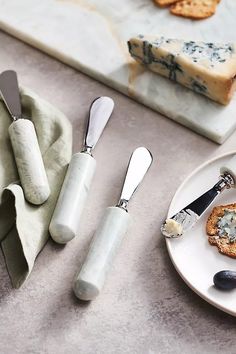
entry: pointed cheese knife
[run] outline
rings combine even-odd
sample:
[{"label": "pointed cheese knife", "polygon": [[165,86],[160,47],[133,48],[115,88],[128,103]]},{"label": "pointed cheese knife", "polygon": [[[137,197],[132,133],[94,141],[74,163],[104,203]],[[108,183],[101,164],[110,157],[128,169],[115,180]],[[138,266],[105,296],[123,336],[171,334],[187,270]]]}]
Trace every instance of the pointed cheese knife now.
[{"label": "pointed cheese knife", "polygon": [[88,120],[87,129],[83,148],[81,152],[73,155],[67,171],[65,179],[50,223],[49,230],[52,237],[55,242],[64,244],[70,241],[78,234],[80,223],[80,219],[88,194],[96,168],[96,161],[92,155],[92,151],[100,137],[113,111],[114,103],[112,99],[108,97],[99,97],[92,103]]},{"label": "pointed cheese knife", "polygon": [[220,172],[220,178],[218,182],[209,190],[169,219],[168,219],[162,224],[161,231],[164,236],[168,238],[177,238],[181,236],[186,232],[192,228],[196,223],[200,217],[214,201],[216,197],[226,189],[232,188],[236,188],[236,155],[228,161],[225,165],[221,167]]},{"label": "pointed cheese knife", "polygon": [[130,216],[127,210],[128,204],[132,196],[143,179],[152,162],[152,155],[145,147],[138,147],[133,153],[130,159],[124,184],[120,199],[116,207],[108,207],[105,212],[104,216],[95,234],[85,261],[74,282],[74,293],[79,299],[87,301],[92,300],[100,293],[104,284],[107,274],[111,267],[111,265],[129,225],[130,220]]},{"label": "pointed cheese knife", "polygon": [[22,115],[21,104],[16,72],[9,70],[0,74],[0,93],[5,104],[13,121],[9,127],[9,134],[18,171],[25,197],[30,203],[39,205],[45,202],[48,198],[50,194],[50,190],[40,150],[34,125],[29,119],[24,119]]}]

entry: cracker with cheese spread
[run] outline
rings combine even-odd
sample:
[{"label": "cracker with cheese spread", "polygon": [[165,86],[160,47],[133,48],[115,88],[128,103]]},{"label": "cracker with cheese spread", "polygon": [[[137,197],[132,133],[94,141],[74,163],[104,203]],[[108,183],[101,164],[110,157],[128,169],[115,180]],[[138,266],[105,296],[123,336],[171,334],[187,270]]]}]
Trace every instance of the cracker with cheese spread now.
[{"label": "cracker with cheese spread", "polygon": [[214,207],[207,221],[206,226],[206,231],[208,235],[208,240],[211,245],[217,246],[219,252],[226,255],[230,257],[236,258],[236,203],[232,204],[224,205]]},{"label": "cracker with cheese spread", "polygon": [[217,5],[220,0],[182,0],[171,6],[170,11],[172,14],[193,19],[202,19],[207,18],[213,15],[216,11]]}]

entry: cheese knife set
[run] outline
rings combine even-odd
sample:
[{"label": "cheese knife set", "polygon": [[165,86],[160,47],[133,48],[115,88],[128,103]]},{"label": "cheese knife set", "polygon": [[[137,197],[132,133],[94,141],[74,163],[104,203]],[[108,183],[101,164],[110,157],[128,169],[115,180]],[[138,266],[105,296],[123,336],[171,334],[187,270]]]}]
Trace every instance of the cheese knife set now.
[{"label": "cheese knife set", "polygon": [[[131,154],[120,198],[117,204],[106,209],[91,242],[87,255],[73,281],[73,289],[76,296],[80,299],[86,301],[93,300],[100,294],[120,245],[129,227],[131,217],[128,211],[128,205],[131,198],[146,174],[152,163],[153,158],[149,150],[144,147],[139,147]],[[84,142],[80,152],[74,154],[69,164],[55,208],[52,212],[52,216],[49,228],[49,232],[53,240],[60,244],[65,244],[74,239],[79,232],[81,223],[81,217],[96,170],[96,161],[92,153],[112,114],[114,107],[114,101],[108,97],[99,97],[92,102],[89,112]],[[0,74],[0,91],[2,99],[12,120],[8,130],[14,156],[22,188],[26,200],[35,206],[39,206],[46,202],[50,195],[50,189],[42,157],[35,127],[31,120],[23,116],[16,72],[9,70]],[[167,245],[171,254],[171,246],[169,239],[178,238],[192,229],[208,208],[223,191],[236,187],[236,154],[221,163],[219,181],[210,189],[183,208],[169,216],[161,227],[161,231],[168,241]],[[214,280],[216,287],[223,289],[233,289],[236,285],[235,271],[220,271],[215,273]]]},{"label": "cheese knife set", "polygon": [[[83,300],[92,300],[100,293],[111,265],[124,236],[128,229],[130,218],[127,208],[129,201],[140,184],[152,163],[153,158],[149,150],[144,147],[136,148],[130,158],[123,187],[120,198],[116,206],[108,207],[102,220],[94,236],[86,259],[74,281],[74,292],[77,297]],[[71,241],[78,233],[80,225],[80,219],[90,188],[96,168],[96,161],[92,155],[93,150],[99,139],[114,109],[114,101],[108,97],[99,97],[91,104],[84,143],[81,152],[74,154],[69,164],[66,174],[49,227],[49,231],[54,241],[61,244]],[[47,201],[50,196],[50,189],[34,125],[30,119],[23,117],[20,98],[17,76],[14,71],[9,70],[0,74],[0,94],[13,121],[9,126],[9,135],[18,172],[25,199],[30,203],[39,206]]]}]

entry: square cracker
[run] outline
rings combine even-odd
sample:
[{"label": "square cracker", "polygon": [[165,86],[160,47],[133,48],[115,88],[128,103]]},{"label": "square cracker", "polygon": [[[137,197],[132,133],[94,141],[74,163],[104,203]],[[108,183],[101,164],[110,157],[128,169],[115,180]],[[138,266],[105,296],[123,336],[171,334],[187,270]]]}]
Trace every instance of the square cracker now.
[{"label": "square cracker", "polygon": [[202,19],[207,18],[211,16],[215,13],[217,5],[220,1],[221,0],[182,0],[178,2],[171,6],[170,11],[172,14],[193,19]]}]

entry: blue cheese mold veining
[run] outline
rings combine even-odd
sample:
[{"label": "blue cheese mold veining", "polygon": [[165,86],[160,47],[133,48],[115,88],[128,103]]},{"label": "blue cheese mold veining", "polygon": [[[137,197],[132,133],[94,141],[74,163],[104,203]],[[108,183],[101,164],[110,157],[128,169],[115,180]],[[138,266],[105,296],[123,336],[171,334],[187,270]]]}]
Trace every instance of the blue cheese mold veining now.
[{"label": "blue cheese mold veining", "polygon": [[232,56],[233,50],[233,48],[231,44],[222,44],[222,45],[211,43],[207,43],[201,42],[197,44],[197,43],[193,41],[188,41],[190,42],[184,42],[182,48],[183,53],[187,54],[188,55],[192,58],[194,62],[199,62],[197,61],[206,59],[209,60],[211,67],[214,67],[214,64],[219,63],[223,63]]},{"label": "blue cheese mold veining", "polygon": [[188,88],[197,93],[204,95],[221,104],[228,104],[236,88],[236,43],[219,43],[196,41],[190,41],[166,38],[163,36],[148,36],[140,35],[129,40],[128,43],[129,52],[134,59],[144,65],[150,70],[163,76]]},{"label": "blue cheese mold veining", "polygon": [[217,223],[218,231],[218,236],[222,238],[223,237],[227,237],[230,243],[232,243],[236,241],[236,210],[225,209],[224,212],[224,214],[221,218],[220,216]]}]

